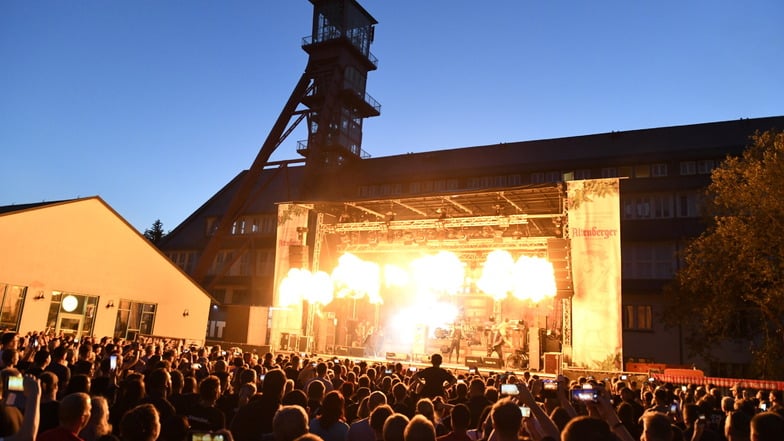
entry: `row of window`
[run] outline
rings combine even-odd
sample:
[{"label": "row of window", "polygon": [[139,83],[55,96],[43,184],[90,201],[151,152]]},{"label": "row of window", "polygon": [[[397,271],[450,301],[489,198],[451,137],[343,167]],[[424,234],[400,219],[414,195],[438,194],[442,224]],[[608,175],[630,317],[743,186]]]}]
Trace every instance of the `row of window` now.
[{"label": "row of window", "polygon": [[[247,251],[242,253],[242,255],[235,259],[235,251],[222,251],[217,254],[213,263],[209,269],[207,274],[214,275],[219,273],[226,276],[272,276],[274,269],[274,250],[270,249],[261,249],[263,250]],[[187,273],[192,273],[195,268],[198,254],[195,252],[182,251],[178,252],[168,252],[169,259],[180,268]]]},{"label": "row of window", "polygon": [[664,194],[640,194],[621,196],[622,212],[622,216],[623,220],[644,219],[690,218],[699,217],[704,200],[704,196],[699,191],[692,191],[688,192],[683,192]]},{"label": "row of window", "polygon": [[[230,234],[235,235],[268,234],[275,234],[277,229],[277,218],[275,214],[257,214],[241,217],[232,223]],[[205,229],[208,236],[213,235],[218,229],[218,217],[209,217],[206,221]]]},{"label": "row of window", "polygon": [[[474,177],[467,178],[462,187],[459,179],[446,179],[412,182],[408,184],[408,191],[404,192],[403,183],[361,186],[358,191],[360,197],[379,197],[406,194],[415,194],[463,189],[476,189],[502,187],[512,187],[527,184],[543,184],[585,179],[623,177],[628,178],[645,178],[666,177],[670,175],[670,164],[664,163],[655,163],[632,166],[608,167],[595,170],[591,169],[581,169],[570,171],[551,171],[531,173],[528,177],[528,181],[524,182],[523,175],[517,174]],[[698,161],[683,161],[679,163],[679,175],[684,176],[702,174],[709,174],[719,163],[715,160],[700,160]]]}]

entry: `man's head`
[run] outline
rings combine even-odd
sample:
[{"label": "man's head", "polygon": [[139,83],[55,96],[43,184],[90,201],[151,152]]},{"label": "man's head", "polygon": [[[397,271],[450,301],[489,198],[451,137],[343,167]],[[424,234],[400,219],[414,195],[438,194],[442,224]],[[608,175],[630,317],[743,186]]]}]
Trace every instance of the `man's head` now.
[{"label": "man's head", "polygon": [[522,415],[518,405],[508,398],[504,398],[496,402],[493,406],[490,413],[494,429],[498,434],[500,438],[507,439],[516,439],[522,424]]},{"label": "man's head", "polygon": [[150,403],[138,405],[127,412],[122,418],[120,425],[121,439],[124,441],[155,441],[158,437],[160,430],[159,414],[155,407]]},{"label": "man's head", "polygon": [[578,416],[570,421],[566,426],[561,434],[562,441],[616,441],[617,439],[606,422],[600,419],[587,416]]},{"label": "man's head", "polygon": [[65,396],[60,403],[58,414],[60,426],[67,429],[73,433],[77,434],[81,429],[85,427],[89,420],[91,415],[91,400],[88,394],[80,392],[76,392]]},{"label": "man's head", "polygon": [[386,396],[383,392],[379,391],[374,391],[369,395],[368,402],[368,410],[371,412],[380,405],[387,404]]},{"label": "man's head", "polygon": [[436,441],[436,433],[434,425],[428,419],[421,415],[415,415],[408,423],[404,431],[404,441]]},{"label": "man's head", "polygon": [[780,440],[782,435],[784,432],[784,419],[778,414],[774,412],[764,412],[756,415],[751,419],[750,436],[750,441],[773,441]]},{"label": "man's head", "polygon": [[640,441],[672,441],[673,435],[670,419],[667,415],[657,412],[647,412],[642,416],[643,426],[643,433],[641,434]]},{"label": "man's head", "polygon": [[434,367],[438,367],[442,364],[443,360],[443,359],[442,355],[438,353],[434,353],[431,357],[431,363]]}]

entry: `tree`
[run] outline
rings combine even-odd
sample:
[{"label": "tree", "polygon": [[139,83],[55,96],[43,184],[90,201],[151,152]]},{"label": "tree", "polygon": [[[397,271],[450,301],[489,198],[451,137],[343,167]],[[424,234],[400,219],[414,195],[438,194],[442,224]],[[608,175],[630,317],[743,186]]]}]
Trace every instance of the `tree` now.
[{"label": "tree", "polygon": [[151,228],[145,230],[143,234],[148,240],[157,245],[157,244],[166,234],[163,229],[163,225],[159,218],[153,224]]},{"label": "tree", "polygon": [[748,342],[752,358],[753,374],[763,378],[784,378],[782,359],[784,355],[784,200],[784,132],[769,131],[752,135],[751,144],[740,157],[729,157],[713,171],[706,195],[707,229],[687,246],[682,257],[683,266],[676,274],[674,283],[666,291],[669,305],[663,318],[670,325],[681,325],[685,331],[687,347],[695,354],[710,358],[711,350],[721,343],[731,340]]}]

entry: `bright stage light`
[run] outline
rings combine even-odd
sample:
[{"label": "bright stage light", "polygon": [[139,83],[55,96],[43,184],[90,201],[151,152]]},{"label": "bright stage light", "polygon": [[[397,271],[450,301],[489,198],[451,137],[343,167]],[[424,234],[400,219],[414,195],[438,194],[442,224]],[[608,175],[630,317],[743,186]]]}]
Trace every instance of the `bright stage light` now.
[{"label": "bright stage light", "polygon": [[339,258],[337,267],[333,270],[331,278],[334,283],[336,297],[341,298],[350,298],[359,299],[367,296],[371,304],[383,303],[379,293],[380,287],[380,269],[379,265],[373,262],[365,261],[350,253],[346,253]]},{"label": "bright stage light", "polygon": [[510,253],[504,250],[495,250],[489,253],[483,266],[481,275],[476,285],[479,289],[492,297],[496,300],[500,300],[506,297],[513,287],[514,261]]},{"label": "bright stage light", "polygon": [[452,295],[461,291],[464,285],[465,273],[465,269],[463,264],[455,254],[447,251],[442,251],[435,255],[427,255],[415,260],[411,263],[412,275],[418,292],[424,293],[443,294],[448,294]]},{"label": "bright stage light", "polygon": [[547,297],[554,297],[556,293],[556,286],[553,265],[544,258],[521,255],[516,262],[508,251],[496,250],[488,254],[481,276],[477,283],[479,289],[491,296],[496,300],[502,300],[510,293],[518,299],[538,302]]},{"label": "bright stage light", "polygon": [[542,300],[546,297],[554,297],[556,293],[556,286],[553,266],[547,259],[537,257],[521,256],[515,264],[515,270],[514,287],[512,293],[515,297],[523,300],[528,299],[534,302],[538,302]]}]

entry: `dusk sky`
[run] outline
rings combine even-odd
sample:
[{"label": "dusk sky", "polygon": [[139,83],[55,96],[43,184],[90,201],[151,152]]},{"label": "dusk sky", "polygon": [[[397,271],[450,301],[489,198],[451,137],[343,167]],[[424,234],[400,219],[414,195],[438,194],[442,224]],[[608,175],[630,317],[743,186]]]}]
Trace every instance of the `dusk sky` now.
[{"label": "dusk sky", "polygon": [[[301,48],[302,38],[310,33],[313,6],[306,0],[72,0],[1,0],[0,9],[0,206],[99,195],[140,232],[159,218],[170,231],[244,169],[249,167],[307,64],[307,55]],[[363,149],[375,157],[442,149],[749,118],[784,115],[784,4],[783,0],[533,1],[359,0],[378,21],[371,51],[379,60],[379,70],[369,73],[367,92],[381,103],[381,116],[365,120]],[[272,160],[297,158],[296,142],[307,137],[302,124],[273,155]]]}]

